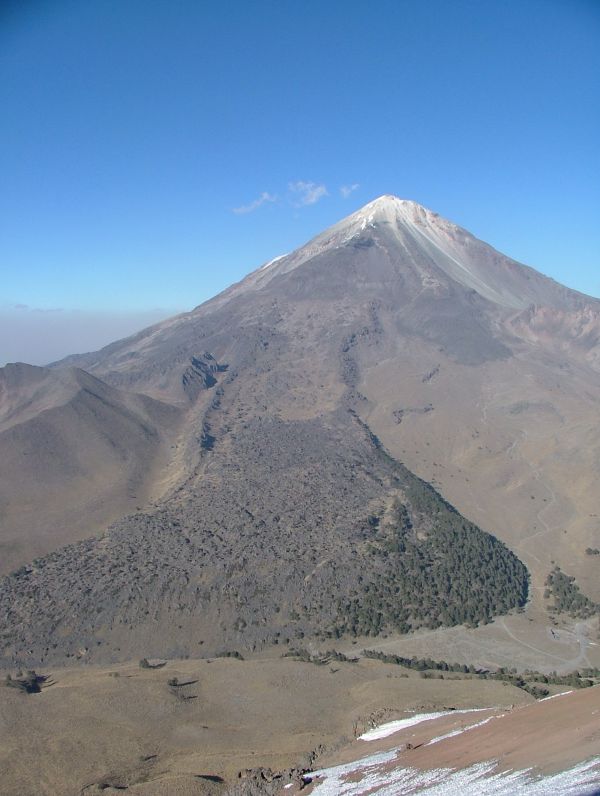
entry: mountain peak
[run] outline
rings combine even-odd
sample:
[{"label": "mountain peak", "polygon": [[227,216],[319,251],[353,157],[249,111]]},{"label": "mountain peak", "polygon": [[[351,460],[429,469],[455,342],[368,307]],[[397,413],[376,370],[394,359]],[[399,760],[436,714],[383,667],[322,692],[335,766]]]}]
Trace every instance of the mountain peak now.
[{"label": "mountain peak", "polygon": [[394,224],[405,222],[412,223],[425,223],[430,224],[434,222],[444,225],[455,226],[449,222],[443,219],[439,215],[413,200],[400,198],[394,195],[384,194],[368,203],[349,218],[371,216],[373,222],[390,222]]},{"label": "mountain peak", "polygon": [[[384,193],[334,224],[290,254],[270,260],[240,283],[214,299],[208,305],[212,310],[240,292],[262,289],[274,279],[291,273],[308,263],[319,262],[319,284],[329,279],[329,288],[336,280],[347,285],[348,263],[355,262],[354,269],[368,275],[367,281],[373,289],[375,272],[381,284],[403,285],[404,299],[408,296],[408,283],[412,284],[417,294],[424,295],[423,291],[454,289],[472,291],[506,311],[520,311],[532,304],[569,309],[580,300],[577,295],[529,268],[501,254],[463,228],[415,201]],[[343,267],[336,278],[331,266],[344,259]],[[316,284],[313,266],[309,283]],[[363,252],[357,261],[355,252]]]},{"label": "mountain peak", "polygon": [[392,194],[383,194],[365,205],[363,209],[364,210],[391,206],[396,207],[416,207],[424,209],[422,205],[418,204],[416,201],[408,199],[404,199]]},{"label": "mountain peak", "polygon": [[345,230],[364,231],[367,226],[374,227],[381,223],[394,226],[410,223],[429,222],[434,219],[441,220],[439,216],[413,200],[405,199],[389,194],[384,194],[369,202],[359,209],[342,219],[327,230],[320,237],[326,236],[333,232],[341,232]]}]

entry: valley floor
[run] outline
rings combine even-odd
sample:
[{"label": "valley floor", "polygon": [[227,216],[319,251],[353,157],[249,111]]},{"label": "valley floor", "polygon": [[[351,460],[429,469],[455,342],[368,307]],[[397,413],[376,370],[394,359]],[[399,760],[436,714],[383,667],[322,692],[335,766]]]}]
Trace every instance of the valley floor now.
[{"label": "valley floor", "polygon": [[[555,619],[544,610],[530,604],[523,611],[496,618],[489,624],[470,629],[460,625],[454,627],[419,631],[407,635],[357,639],[357,649],[367,648],[410,657],[428,657],[473,665],[483,668],[495,669],[500,667],[537,670],[547,673],[554,671],[565,674],[581,668],[600,667],[600,639],[597,619],[577,620],[563,614]],[[352,646],[344,646],[344,651],[348,653]]]}]

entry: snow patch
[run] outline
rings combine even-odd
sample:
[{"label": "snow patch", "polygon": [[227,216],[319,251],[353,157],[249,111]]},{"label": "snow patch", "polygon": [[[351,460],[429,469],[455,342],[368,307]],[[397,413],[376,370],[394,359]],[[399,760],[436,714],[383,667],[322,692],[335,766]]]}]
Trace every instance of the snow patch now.
[{"label": "snow patch", "polygon": [[485,761],[460,770],[445,768],[429,770],[389,767],[397,754],[393,751],[371,756],[355,762],[317,771],[310,775],[314,786],[312,792],[313,796],[362,796],[368,794],[377,794],[381,796],[393,796],[415,794],[426,794],[434,796],[512,796],[518,793],[524,796],[593,796],[598,793],[598,784],[600,780],[600,756],[557,774],[544,776],[529,769],[510,771],[497,771],[497,761]]},{"label": "snow patch", "polygon": [[383,724],[368,731],[359,736],[359,740],[369,741],[376,740],[387,737],[401,730],[427,721],[431,721],[449,715],[457,715],[482,711],[489,710],[489,708],[481,708],[479,709],[469,709],[426,713],[422,714],[418,714],[402,719]]},{"label": "snow patch", "polygon": [[573,689],[568,691],[562,692],[537,700],[540,702],[546,701],[560,697],[569,694],[573,693]]},{"label": "snow patch", "polygon": [[287,254],[283,254],[275,257],[260,267],[261,271],[266,269],[272,265],[276,262],[288,256]]},{"label": "snow patch", "polygon": [[474,724],[459,728],[440,736],[434,738],[424,745],[428,746],[439,742],[448,738],[460,735],[463,733],[484,725],[496,718],[500,718],[506,714],[501,714],[497,716],[492,716]]}]

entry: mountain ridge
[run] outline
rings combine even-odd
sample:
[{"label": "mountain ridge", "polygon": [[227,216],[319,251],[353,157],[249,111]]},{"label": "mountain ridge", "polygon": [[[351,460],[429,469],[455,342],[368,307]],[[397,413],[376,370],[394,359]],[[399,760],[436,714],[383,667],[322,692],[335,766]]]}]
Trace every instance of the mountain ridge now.
[{"label": "mountain ridge", "polygon": [[[279,256],[260,266],[235,285],[220,294],[216,298],[255,278],[260,286],[276,273],[280,274],[296,268],[307,260],[329,248],[346,244],[370,229],[374,230],[379,225],[385,225],[394,229],[402,227],[423,236],[428,242],[443,250],[440,240],[430,240],[424,230],[436,233],[439,239],[446,237],[446,243],[452,243],[452,236],[457,237],[462,245],[467,244],[487,252],[486,265],[493,264],[495,258],[511,263],[519,269],[524,269],[531,278],[539,279],[546,287],[557,290],[556,301],[564,301],[566,295],[574,301],[577,297],[587,303],[592,302],[600,308],[600,301],[562,285],[532,268],[504,255],[460,226],[444,218],[437,213],[414,201],[386,194],[368,203],[317,235],[291,254]],[[492,300],[505,301],[501,293],[494,293],[476,278],[473,285],[474,289],[483,287]],[[513,308],[525,309],[529,305],[519,297]],[[455,262],[459,269],[468,270],[459,262]],[[445,251],[445,256],[452,261],[451,252]]]},{"label": "mountain ridge", "polygon": [[[377,255],[372,257],[372,279],[380,286],[385,281],[390,288],[389,299],[420,312],[422,301],[437,300],[440,309],[444,300],[464,303],[460,311],[473,314],[478,318],[488,315],[493,325],[502,327],[503,347],[533,336],[528,319],[536,313],[542,327],[554,323],[553,313],[563,314],[564,325],[571,327],[570,345],[579,345],[578,316],[587,315],[587,336],[600,336],[600,302],[563,286],[531,268],[504,256],[460,227],[415,202],[385,195],[349,215],[290,254],[280,256],[260,266],[241,280],[192,310],[90,354],[76,355],[52,365],[74,364],[111,380],[118,372],[127,372],[148,350],[152,357],[162,342],[168,346],[171,336],[185,342],[186,330],[196,325],[199,334],[205,334],[203,323],[210,323],[210,317],[230,304],[239,313],[245,311],[236,302],[252,302],[282,289],[319,300],[319,290],[324,296],[336,286],[333,297],[351,293],[358,273],[347,270],[355,249],[375,250]],[[363,273],[357,286],[363,301],[370,293],[378,295],[369,285],[368,275]],[[480,335],[481,321],[476,321],[469,331],[474,340]],[[155,397],[174,399],[174,394],[160,391]],[[446,317],[454,311],[450,305],[442,310]],[[500,355],[499,347],[492,343],[489,349]],[[189,357],[196,354],[194,347],[189,344]],[[420,325],[412,320],[410,332]],[[345,262],[340,269],[336,262],[341,258]],[[461,258],[457,257],[457,247],[461,247]],[[218,358],[221,351],[212,351]],[[497,335],[487,334],[489,340]],[[327,274],[328,267],[335,273]]]},{"label": "mountain ridge", "polygon": [[[556,560],[597,601],[595,563],[583,551],[594,544],[596,453],[600,448],[596,418],[599,387],[596,304],[528,270],[418,205],[384,197],[349,217],[290,254],[276,260],[197,308],[91,354],[68,358],[50,371],[77,364],[120,394],[140,393],[173,408],[181,419],[164,440],[170,452],[146,509],[125,515],[104,535],[52,553],[47,563],[2,582],[0,597],[8,607],[23,600],[33,612],[13,621],[5,637],[5,659],[71,655],[82,645],[92,661],[167,649],[176,654],[192,654],[190,638],[209,646],[270,644],[276,633],[390,632],[439,623],[480,622],[523,602],[523,563],[532,575],[526,612],[540,630],[548,620],[542,585]],[[475,569],[465,571],[451,556],[442,567],[438,545],[451,526],[461,540],[474,539],[473,562],[490,541],[483,529],[508,546],[489,592],[497,595],[485,616],[452,610],[440,619],[437,600],[459,582],[467,589],[458,602],[467,605],[479,589]],[[74,595],[114,573],[113,599],[96,596],[103,612],[96,631],[81,603],[54,603],[52,593]],[[431,595],[417,574],[421,566],[442,578],[430,577],[441,593]],[[52,633],[71,616],[58,651],[50,652]],[[410,584],[422,597],[422,606],[403,596],[396,608],[390,593],[408,595]],[[88,562],[80,583],[73,564],[79,554]],[[462,514],[438,508],[439,493]],[[414,228],[426,221],[435,246]],[[344,573],[335,564],[336,550],[343,550]],[[481,293],[472,286],[492,272]],[[420,498],[410,499],[412,489],[425,490]],[[265,597],[265,585],[282,612]],[[380,439],[385,455],[377,451],[374,434]],[[415,484],[434,484],[433,494]],[[592,654],[586,641],[581,656]]]},{"label": "mountain ridge", "polygon": [[122,513],[145,501],[150,489],[148,481],[155,462],[164,461],[166,440],[178,426],[179,410],[146,395],[123,392],[79,368],[51,369],[19,363],[0,368],[0,469],[1,571],[5,572],[59,545],[100,530]]}]

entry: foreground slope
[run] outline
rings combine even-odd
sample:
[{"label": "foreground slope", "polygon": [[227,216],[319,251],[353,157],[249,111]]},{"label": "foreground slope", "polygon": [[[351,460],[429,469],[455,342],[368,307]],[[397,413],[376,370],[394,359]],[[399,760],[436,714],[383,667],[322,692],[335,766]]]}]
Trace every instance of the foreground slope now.
[{"label": "foreground slope", "polygon": [[600,687],[595,687],[589,692],[571,692],[516,709],[496,711],[422,713],[405,721],[409,728],[392,733],[393,725],[367,733],[343,751],[331,756],[337,762],[346,757],[343,763],[310,774],[311,783],[307,789],[293,788],[292,793],[304,792],[322,796],[345,793],[349,796],[376,793],[441,794],[460,793],[466,796],[509,796],[516,793],[533,796],[576,794],[580,796],[596,796],[600,789],[600,757],[598,753],[598,723],[596,717],[600,704]]},{"label": "foreground slope", "polygon": [[[170,795],[222,793],[238,782],[238,771],[262,766],[273,769],[308,768],[319,750],[337,748],[371,725],[372,715],[398,716],[405,710],[439,710],[448,705],[464,708],[494,705],[506,708],[530,703],[533,698],[521,690],[495,682],[422,680],[416,673],[399,677],[398,668],[371,661],[320,666],[279,656],[276,648],[267,656],[249,660],[219,659],[169,661],[163,669],[141,669],[135,664],[119,664],[110,668],[94,666],[52,670],[52,677],[40,693],[27,695],[10,688],[0,688],[0,772],[3,796],[77,796],[128,788],[132,793]],[[179,686],[168,685],[176,677]],[[265,788],[254,793],[273,793]]]},{"label": "foreground slope", "polygon": [[[598,475],[599,302],[571,291],[502,255],[458,227],[414,203],[383,196],[286,257],[277,258],[202,306],[94,353],[70,358],[52,370],[76,364],[121,391],[134,390],[176,405],[185,418],[170,467],[164,473],[165,498],[142,513],[122,519],[104,537],[58,551],[0,586],[0,598],[11,613],[3,632],[5,660],[62,660],[65,654],[105,660],[135,654],[187,654],[204,644],[245,646],[305,634],[369,633],[486,620],[524,601],[524,561],[533,576],[526,618],[544,630],[547,622],[544,582],[555,561],[598,601],[598,560],[584,553],[598,538],[596,479]],[[435,483],[450,502],[512,548],[513,555],[454,511],[412,474]],[[446,612],[438,606],[451,595]],[[585,635],[595,626],[586,618]],[[86,561],[74,574],[74,561]]]},{"label": "foreground slope", "polygon": [[[168,661],[163,668],[143,669],[136,664],[120,664],[110,668],[94,666],[55,670],[40,693],[28,695],[3,687],[0,702],[0,774],[4,796],[76,796],[127,791],[140,796],[254,795],[298,793],[302,775],[313,780],[314,793],[370,793],[377,784],[383,793],[411,793],[408,784],[423,785],[442,782],[442,794],[459,783],[461,793],[478,794],[516,793],[589,794],[599,782],[598,735],[599,686],[539,702],[510,684],[493,681],[420,678],[416,672],[371,660],[331,660],[327,666],[279,657],[274,648],[269,655],[246,660],[220,659]],[[405,728],[391,735],[371,728],[393,720]],[[541,778],[544,789],[526,789],[523,783]]]}]

